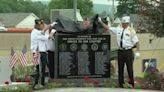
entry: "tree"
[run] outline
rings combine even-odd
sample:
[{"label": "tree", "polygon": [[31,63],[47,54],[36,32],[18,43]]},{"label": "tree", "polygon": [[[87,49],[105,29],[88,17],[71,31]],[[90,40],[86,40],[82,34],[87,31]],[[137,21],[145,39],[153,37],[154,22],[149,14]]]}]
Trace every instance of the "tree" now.
[{"label": "tree", "polygon": [[119,5],[117,7],[117,13],[115,15],[119,17],[120,17],[124,14],[128,13],[133,14],[137,14],[138,13],[135,9],[137,5],[137,1],[139,0],[116,0],[119,1]]},{"label": "tree", "polygon": [[104,11],[100,14],[103,15],[107,15],[107,13],[108,12]]},{"label": "tree", "polygon": [[112,21],[112,17],[108,14],[106,13],[108,12],[104,11],[99,15],[105,15],[109,17],[110,19],[110,21]]},{"label": "tree", "polygon": [[158,1],[160,0],[153,0],[149,2],[145,0],[139,0],[138,3],[141,8],[139,8],[139,15],[138,13],[139,19],[138,26],[137,30],[141,32],[148,32],[153,34],[158,37],[163,37],[164,35],[164,24],[163,26],[164,20],[164,1],[162,0]]},{"label": "tree", "polygon": [[47,9],[47,6],[42,4],[41,2],[33,2],[30,0],[0,0],[0,12],[3,13],[33,13],[37,16],[40,17],[40,12],[42,12],[42,18],[46,20],[46,23],[49,23],[50,18],[49,17],[49,13]]},{"label": "tree", "polygon": [[[50,12],[51,9],[73,9],[74,7],[73,8],[74,5],[73,4],[74,0],[51,0],[51,1],[48,6]],[[80,9],[81,15],[89,15],[94,13],[93,10],[93,2],[90,0],[77,0],[77,9]]]}]

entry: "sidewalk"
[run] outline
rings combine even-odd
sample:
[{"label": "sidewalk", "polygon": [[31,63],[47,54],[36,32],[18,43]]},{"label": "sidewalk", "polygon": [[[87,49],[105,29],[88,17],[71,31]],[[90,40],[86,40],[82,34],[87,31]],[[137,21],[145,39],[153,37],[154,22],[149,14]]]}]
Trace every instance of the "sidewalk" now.
[{"label": "sidewalk", "polygon": [[127,89],[123,88],[125,89],[119,88],[58,88],[54,89],[47,89],[43,90],[33,91],[34,92],[162,92],[164,91],[160,91],[148,90],[134,89]]}]

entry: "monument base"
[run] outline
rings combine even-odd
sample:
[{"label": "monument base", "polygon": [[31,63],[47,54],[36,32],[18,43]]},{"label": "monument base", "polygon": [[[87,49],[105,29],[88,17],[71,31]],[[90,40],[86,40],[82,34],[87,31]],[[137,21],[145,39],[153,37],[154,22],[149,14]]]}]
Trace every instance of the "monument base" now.
[{"label": "monument base", "polygon": [[14,90],[18,88],[18,84],[20,86],[28,86],[29,84],[30,83],[22,82],[13,82],[7,85],[5,84],[0,84],[0,92],[2,88],[6,88]]}]

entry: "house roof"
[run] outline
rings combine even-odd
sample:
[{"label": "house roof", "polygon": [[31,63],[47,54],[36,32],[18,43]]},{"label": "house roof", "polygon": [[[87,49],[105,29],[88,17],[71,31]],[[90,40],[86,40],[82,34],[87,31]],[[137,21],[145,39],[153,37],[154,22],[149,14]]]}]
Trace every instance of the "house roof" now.
[{"label": "house roof", "polygon": [[2,22],[6,28],[16,28],[14,27],[28,16],[32,13],[0,13],[0,18],[3,18]]}]

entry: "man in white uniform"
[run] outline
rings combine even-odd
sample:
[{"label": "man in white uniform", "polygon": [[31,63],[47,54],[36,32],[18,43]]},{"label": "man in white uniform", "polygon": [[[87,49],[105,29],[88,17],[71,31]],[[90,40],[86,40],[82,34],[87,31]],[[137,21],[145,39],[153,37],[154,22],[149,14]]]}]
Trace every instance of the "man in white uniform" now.
[{"label": "man in white uniform", "polygon": [[[137,59],[140,57],[139,48],[139,41],[135,31],[131,28],[128,26],[130,21],[130,17],[128,16],[126,16],[122,18],[122,27],[110,27],[110,28],[105,24],[102,22],[100,17],[99,16],[98,20],[102,26],[107,30],[103,32],[106,33],[115,34],[116,36],[117,43],[119,47],[118,54],[118,62],[119,72],[119,76],[118,81],[119,79],[120,87],[124,88],[123,87],[124,79],[124,63],[126,63],[128,74],[130,79],[131,79],[129,83],[132,84],[133,89],[134,87],[133,70],[132,65],[133,67],[132,63],[133,65],[132,58],[132,48],[135,44],[137,48],[137,53],[136,51],[135,55]],[[108,18],[107,18],[108,20],[110,19]]]},{"label": "man in white uniform", "polygon": [[[46,44],[48,53],[48,57],[49,69],[50,76],[49,77],[53,79],[54,79],[54,57],[55,43],[55,38],[53,35],[51,38],[46,41]],[[51,32],[52,31],[56,29],[51,29],[45,32],[45,33],[49,35]]]},{"label": "man in white uniform", "polygon": [[[45,75],[45,67],[47,63],[47,61],[46,54],[47,56],[46,49],[47,51],[46,47],[46,43],[45,42],[53,36],[53,35],[56,31],[57,30],[50,31],[52,32],[48,35],[47,36],[44,32],[49,29],[53,27],[54,27],[54,25],[58,23],[54,22],[52,24],[45,27],[44,26],[44,20],[37,20],[39,19],[35,20],[35,24],[34,28],[31,33],[31,50],[33,53],[33,54],[38,50],[40,52],[41,60],[40,60],[42,64],[42,69],[41,73],[42,71],[41,78],[41,85],[45,86],[44,85]],[[37,65],[36,68],[37,75],[36,75],[34,87],[32,88],[36,89],[34,88],[37,83],[38,85],[39,73],[39,65]]]}]

